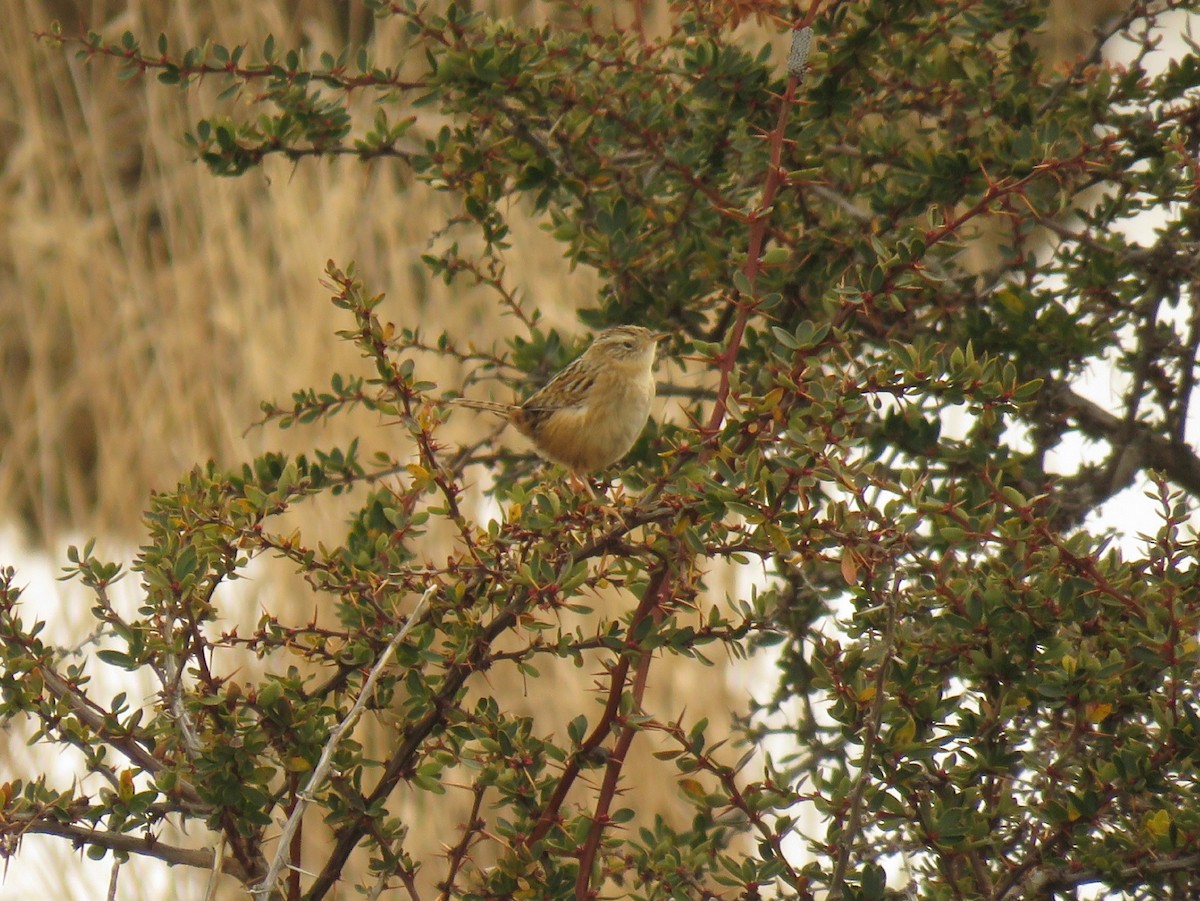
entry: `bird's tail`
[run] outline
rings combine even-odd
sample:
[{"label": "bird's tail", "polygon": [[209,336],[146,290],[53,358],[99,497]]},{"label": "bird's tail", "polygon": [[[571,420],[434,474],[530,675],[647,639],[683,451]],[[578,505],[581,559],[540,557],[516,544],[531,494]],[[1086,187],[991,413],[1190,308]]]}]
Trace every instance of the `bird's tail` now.
[{"label": "bird's tail", "polygon": [[503,416],[507,416],[513,409],[515,405],[494,402],[473,400],[459,397],[459,398],[449,398],[450,403],[472,409],[481,410]]}]

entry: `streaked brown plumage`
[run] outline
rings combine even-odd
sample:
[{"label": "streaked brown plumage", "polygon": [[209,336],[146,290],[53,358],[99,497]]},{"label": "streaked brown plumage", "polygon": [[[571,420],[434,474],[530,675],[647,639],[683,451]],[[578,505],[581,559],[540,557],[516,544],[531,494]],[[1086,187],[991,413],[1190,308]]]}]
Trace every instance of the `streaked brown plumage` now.
[{"label": "streaked brown plumage", "polygon": [[668,335],[636,326],[618,326],[601,332],[581,355],[522,403],[512,404],[456,399],[454,403],[503,415],[522,434],[531,440],[538,452],[547,459],[567,466],[575,475],[594,472],[615,463],[628,452],[646,424],[655,392],[653,368],[657,343]]}]

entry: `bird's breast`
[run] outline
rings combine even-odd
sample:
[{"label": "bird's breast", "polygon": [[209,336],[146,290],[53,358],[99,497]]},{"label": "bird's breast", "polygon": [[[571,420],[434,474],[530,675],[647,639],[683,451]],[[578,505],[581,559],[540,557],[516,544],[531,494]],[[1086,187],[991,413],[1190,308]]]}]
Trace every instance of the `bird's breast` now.
[{"label": "bird's breast", "polygon": [[644,428],[649,415],[654,395],[654,385],[651,376],[635,379],[620,371],[601,374],[588,393],[586,403],[578,407],[558,410],[541,422],[536,433],[531,435],[543,455],[578,472],[592,472],[605,468],[623,457],[630,449]]}]

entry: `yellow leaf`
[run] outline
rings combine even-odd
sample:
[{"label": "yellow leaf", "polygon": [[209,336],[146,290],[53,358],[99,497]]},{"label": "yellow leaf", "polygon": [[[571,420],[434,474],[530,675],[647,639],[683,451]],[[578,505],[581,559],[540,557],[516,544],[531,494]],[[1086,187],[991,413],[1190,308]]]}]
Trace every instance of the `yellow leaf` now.
[{"label": "yellow leaf", "polygon": [[1165,809],[1161,809],[1156,812],[1148,816],[1144,820],[1144,828],[1153,838],[1162,838],[1168,831],[1171,824],[1171,817]]},{"label": "yellow leaf", "polygon": [[1113,705],[1109,703],[1090,703],[1085,706],[1087,718],[1090,722],[1098,724],[1108,717],[1112,711]]},{"label": "yellow leaf", "polygon": [[302,757],[294,756],[284,759],[285,768],[290,772],[297,773],[303,773],[311,770],[311,765],[308,760]]},{"label": "yellow leaf", "polygon": [[125,769],[120,772],[118,787],[118,795],[122,802],[128,803],[133,797],[134,792],[133,773],[130,769]]},{"label": "yellow leaf", "polygon": [[910,715],[906,720],[895,728],[892,733],[890,743],[893,748],[898,748],[907,746],[911,744],[915,738],[916,726],[915,722]]},{"label": "yellow leaf", "polygon": [[702,800],[706,794],[703,787],[699,781],[686,777],[678,780],[679,788],[690,798],[694,800]]}]

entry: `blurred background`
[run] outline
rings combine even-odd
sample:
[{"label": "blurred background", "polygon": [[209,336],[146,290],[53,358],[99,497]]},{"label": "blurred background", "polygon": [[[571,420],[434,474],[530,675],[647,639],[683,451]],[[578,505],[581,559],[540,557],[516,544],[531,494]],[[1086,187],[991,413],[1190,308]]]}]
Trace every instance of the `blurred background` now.
[{"label": "blurred background", "polygon": [[[379,417],[359,415],[293,431],[252,428],[263,400],[287,401],[293,390],[324,385],[333,371],[358,372],[363,367],[354,350],[333,336],[347,322],[319,282],[326,259],[356,263],[370,290],[387,292],[381,318],[489,345],[521,331],[486,290],[431,281],[420,263],[437,230],[459,210],[457,198],[429,191],[396,161],[308,160],[296,165],[277,159],[239,179],[217,179],[191,157],[182,135],[217,107],[217,81],[181,91],[142,77],[121,82],[111,61],[77,61],[74,52],[34,38],[57,20],[67,35],[92,29],[113,40],[128,29],[149,45],[164,32],[175,50],[211,42],[259,45],[271,33],[280,47],[305,47],[309,57],[367,43],[374,59],[395,65],[399,24],[375,19],[353,0],[193,0],[187,3],[12,0],[0,44],[0,349],[0,565],[14,565],[29,584],[32,614],[48,619],[50,639],[80,647],[92,621],[81,591],[54,581],[67,545],[96,536],[99,557],[128,562],[142,539],[141,516],[149,492],[172,486],[181,473],[207,458],[232,467],[266,450],[307,451],[361,441],[366,455],[396,439]],[[570,270],[559,249],[535,222],[514,209],[508,277],[544,314],[546,325],[581,333],[573,311],[590,303],[597,286],[592,272]],[[62,898],[103,897],[112,861],[92,863],[59,842],[30,836],[0,883],[0,897],[25,897],[35,887]],[[1094,0],[1057,0],[1048,45],[1065,61],[1090,44],[1090,28],[1122,3]],[[135,862],[121,876],[118,898],[201,897],[203,876]],[[306,616],[313,601],[264,566],[230,611],[252,623],[264,607]],[[742,710],[755,682],[770,692],[769,666],[733,674],[710,669],[704,699],[711,712]],[[307,544],[338,539],[355,494],[306,507],[296,515]],[[28,760],[21,735],[0,734],[0,781],[27,777],[46,764]],[[571,674],[553,698],[525,699],[532,711],[587,703],[593,673]],[[508,2],[465,4],[534,23],[559,14],[553,4]],[[454,365],[432,357],[419,363],[421,376],[451,389],[464,378]],[[693,686],[658,685],[659,709],[681,708],[697,696]],[[714,573],[707,585],[717,598],[746,581],[748,574]],[[672,785],[639,788],[662,809],[671,808]],[[781,42],[779,33],[758,32],[751,17],[746,40]],[[617,25],[632,18],[633,3],[613,5]],[[66,759],[59,763],[64,788],[77,773]],[[666,3],[645,3],[651,28]],[[430,847],[437,848],[437,819],[426,823]],[[125,603],[134,604],[136,583],[125,579]],[[417,127],[432,133],[441,122],[427,117]]]}]

